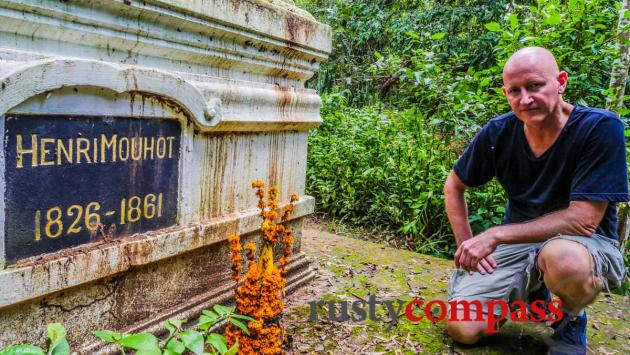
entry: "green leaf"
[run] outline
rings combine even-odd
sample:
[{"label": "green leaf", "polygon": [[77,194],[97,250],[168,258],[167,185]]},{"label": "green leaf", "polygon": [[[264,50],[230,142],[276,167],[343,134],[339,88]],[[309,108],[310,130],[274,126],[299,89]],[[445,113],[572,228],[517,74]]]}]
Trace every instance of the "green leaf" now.
[{"label": "green leaf", "polygon": [[204,339],[202,334],[196,331],[192,330],[188,330],[181,333],[180,337],[185,347],[191,351],[196,354],[202,354],[204,351]]},{"label": "green leaf", "polygon": [[169,340],[173,335],[183,324],[183,323],[188,322],[185,320],[170,319],[164,322],[164,326],[169,332],[169,338],[168,336]]},{"label": "green leaf", "polygon": [[202,314],[207,316],[210,317],[214,317],[214,318],[218,317],[217,313],[213,312],[215,311],[208,310],[204,310],[203,309]]},{"label": "green leaf", "polygon": [[251,317],[245,315],[237,314],[233,314],[229,317],[236,318],[237,318],[249,321],[255,321],[255,319]]},{"label": "green leaf", "polygon": [[172,327],[178,328],[182,327],[183,324],[187,322],[187,320],[170,319],[166,321],[165,322],[165,327],[167,323]]},{"label": "green leaf", "polygon": [[626,19],[630,19],[630,11],[624,11],[624,18]]},{"label": "green leaf", "polygon": [[415,83],[420,83],[420,82],[422,78],[422,74],[423,73],[415,71],[417,72],[413,72],[414,77],[415,81]]},{"label": "green leaf", "polygon": [[218,320],[218,315],[215,313],[211,311],[204,310],[201,315],[199,319],[199,321],[198,328],[202,330],[206,330],[213,326]]},{"label": "green leaf", "polygon": [[213,308],[215,312],[219,315],[223,315],[233,313],[234,309],[234,307],[228,307],[216,304]]},{"label": "green leaf", "polygon": [[14,345],[1,350],[0,351],[0,355],[43,355],[46,353],[42,349],[36,346],[32,345]]},{"label": "green leaf", "polygon": [[209,334],[206,341],[210,344],[218,351],[222,354],[223,354],[228,351],[227,346],[227,342],[225,338],[221,335],[216,333],[212,333],[210,334]]},{"label": "green leaf", "polygon": [[139,334],[124,335],[118,342],[119,345],[136,350],[153,351],[157,348],[159,350],[158,340],[153,334],[147,333],[137,333]]},{"label": "green leaf", "polygon": [[134,354],[137,355],[162,355],[162,353],[160,349],[158,348],[159,349],[145,350],[139,350]]},{"label": "green leaf", "polygon": [[228,351],[223,354],[226,355],[233,355],[237,354],[238,350],[239,344],[237,341]]},{"label": "green leaf", "polygon": [[121,337],[122,335],[119,333],[108,330],[101,330],[99,331],[93,331],[92,334],[97,337],[106,342],[113,343],[117,342]]},{"label": "green leaf", "polygon": [[381,60],[383,58],[382,54],[378,51],[374,51],[374,56],[378,59],[376,60]]},{"label": "green leaf", "polygon": [[186,349],[183,343],[176,339],[172,339],[165,345],[165,350],[168,350],[176,354],[183,354]]},{"label": "green leaf", "polygon": [[431,38],[434,40],[438,40],[443,38],[445,37],[447,33],[445,32],[441,32],[433,34]]},{"label": "green leaf", "polygon": [[548,15],[543,22],[545,24],[555,26],[555,25],[559,25],[561,22],[561,16],[559,12],[555,10],[550,10]]},{"label": "green leaf", "polygon": [[49,349],[49,354],[52,355],[69,355],[70,353],[70,347],[68,342],[64,339],[53,348]]},{"label": "green leaf", "polygon": [[246,335],[249,335],[249,331],[246,325],[235,319],[231,318],[227,320],[230,322],[241,329]]},{"label": "green leaf", "polygon": [[405,33],[407,35],[415,39],[419,39],[420,37],[417,33],[412,31],[409,31]]},{"label": "green leaf", "polygon": [[499,23],[495,22],[492,22],[485,24],[485,28],[492,32],[501,32],[503,31]]},{"label": "green leaf", "polygon": [[48,355],[69,355],[70,351],[70,346],[66,339],[66,331],[62,324],[58,323],[52,323],[48,325],[48,336],[49,348]]},{"label": "green leaf", "polygon": [[516,29],[518,26],[518,15],[516,14],[512,14],[509,18],[509,20],[510,26],[512,30]]},{"label": "green leaf", "polygon": [[48,329],[48,335],[50,343],[50,346],[53,347],[60,343],[65,339],[66,335],[66,331],[62,324],[58,323],[50,323],[52,324],[48,324],[47,331]]}]

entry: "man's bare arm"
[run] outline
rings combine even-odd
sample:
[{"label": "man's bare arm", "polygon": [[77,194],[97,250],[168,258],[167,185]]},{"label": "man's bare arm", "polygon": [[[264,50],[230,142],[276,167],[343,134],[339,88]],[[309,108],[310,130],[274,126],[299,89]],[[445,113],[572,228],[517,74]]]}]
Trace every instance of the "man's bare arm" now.
[{"label": "man's bare arm", "polygon": [[608,202],[582,201],[572,201],[568,208],[551,213],[526,222],[499,226],[491,228],[472,238],[461,243],[455,255],[455,262],[467,270],[476,270],[478,263],[493,252],[499,244],[524,243],[530,243],[543,241],[559,234],[576,235],[591,237],[595,232],[605,213]]},{"label": "man's bare arm", "polygon": [[[447,214],[458,246],[473,237],[472,231],[469,223],[467,205],[465,199],[465,192],[468,188],[452,170],[445,183],[444,190],[445,202]],[[489,255],[485,258],[481,259],[474,270],[483,274],[488,273],[492,273],[496,265],[496,261]],[[459,266],[458,260],[455,259],[456,266]]]},{"label": "man's bare arm", "polygon": [[469,224],[467,205],[465,199],[465,192],[468,188],[453,171],[451,171],[444,185],[444,192],[446,211],[458,246],[463,242],[473,237],[472,231]]},{"label": "man's bare arm", "polygon": [[492,228],[491,234],[493,234],[499,244],[522,243],[529,243],[543,241],[559,234],[567,235],[592,236],[596,231],[605,213],[608,202],[585,201],[571,201],[568,208],[554,212],[524,223],[509,224]]}]

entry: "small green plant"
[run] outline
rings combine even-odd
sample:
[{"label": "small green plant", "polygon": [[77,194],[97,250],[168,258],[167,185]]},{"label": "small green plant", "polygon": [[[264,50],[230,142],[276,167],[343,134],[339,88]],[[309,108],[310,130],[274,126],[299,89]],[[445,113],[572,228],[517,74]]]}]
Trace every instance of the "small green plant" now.
[{"label": "small green plant", "polygon": [[10,346],[0,351],[0,355],[68,355],[70,352],[70,347],[68,342],[66,339],[66,329],[59,323],[53,323],[48,325],[48,341],[47,339],[48,352],[46,352],[40,347],[33,345],[16,345]]},{"label": "small green plant", "polygon": [[189,352],[196,354],[236,354],[238,349],[238,342],[228,349],[226,340],[221,334],[209,332],[213,326],[221,322],[226,321],[238,327],[248,334],[248,328],[240,320],[253,321],[250,317],[234,313],[234,307],[215,305],[213,310],[204,310],[199,319],[197,330],[190,329],[182,330],[182,326],[188,321],[184,320],[168,320],[164,322],[164,326],[170,334],[161,348],[157,337],[149,333],[125,334],[115,332],[108,330],[94,331],[93,335],[106,342],[116,344],[120,347],[121,354],[125,354],[125,350],[135,350],[137,355],[177,355]]}]

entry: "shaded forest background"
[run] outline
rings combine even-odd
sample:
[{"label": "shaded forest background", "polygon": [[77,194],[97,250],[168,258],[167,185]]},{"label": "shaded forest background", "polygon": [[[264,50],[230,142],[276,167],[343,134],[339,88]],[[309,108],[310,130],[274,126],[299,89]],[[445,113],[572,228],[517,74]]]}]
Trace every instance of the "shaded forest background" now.
[{"label": "shaded forest background", "polygon": [[[585,106],[605,107],[615,93],[610,87],[611,69],[620,63],[618,24],[622,2],[611,0],[548,0],[544,1],[466,0],[444,1],[430,0],[298,0],[296,4],[312,13],[319,21],[330,25],[333,32],[333,53],[307,85],[322,94],[324,124],[310,135],[307,180],[307,192],[317,198],[318,210],[339,223],[390,232],[382,234],[394,245],[443,257],[450,257],[456,249],[445,211],[442,190],[443,183],[453,164],[476,132],[491,118],[510,110],[501,92],[501,73],[503,64],[510,54],[521,47],[535,45],[544,46],[554,53],[562,69],[569,73],[570,81],[565,100]],[[468,192],[470,220],[475,234],[501,222],[506,199],[497,183]],[[616,110],[624,117],[630,111],[623,105]],[[625,250],[627,265],[629,253]]]}]

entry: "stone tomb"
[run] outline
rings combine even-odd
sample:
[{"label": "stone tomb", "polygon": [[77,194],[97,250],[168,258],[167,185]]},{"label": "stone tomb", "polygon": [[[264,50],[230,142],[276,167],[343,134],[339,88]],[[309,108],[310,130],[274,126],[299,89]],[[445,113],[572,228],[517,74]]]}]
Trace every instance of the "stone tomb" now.
[{"label": "stone tomb", "polygon": [[303,217],[314,211],[314,199],[304,195],[308,130],[320,125],[320,97],[303,85],[330,51],[330,30],[288,1],[237,0],[65,1],[0,0],[0,127],[3,134],[0,158],[0,348],[17,343],[43,344],[47,323],[60,322],[66,326],[73,350],[88,354],[113,351],[90,335],[92,330],[105,329],[131,332],[158,331],[166,318],[193,319],[212,304],[228,302],[232,294],[227,236],[236,232],[250,239],[257,235],[260,222],[251,181],[257,179],[280,186],[283,202],[292,192],[301,195],[291,222],[297,237],[287,288],[296,288],[314,275],[300,249],[299,239]]}]

